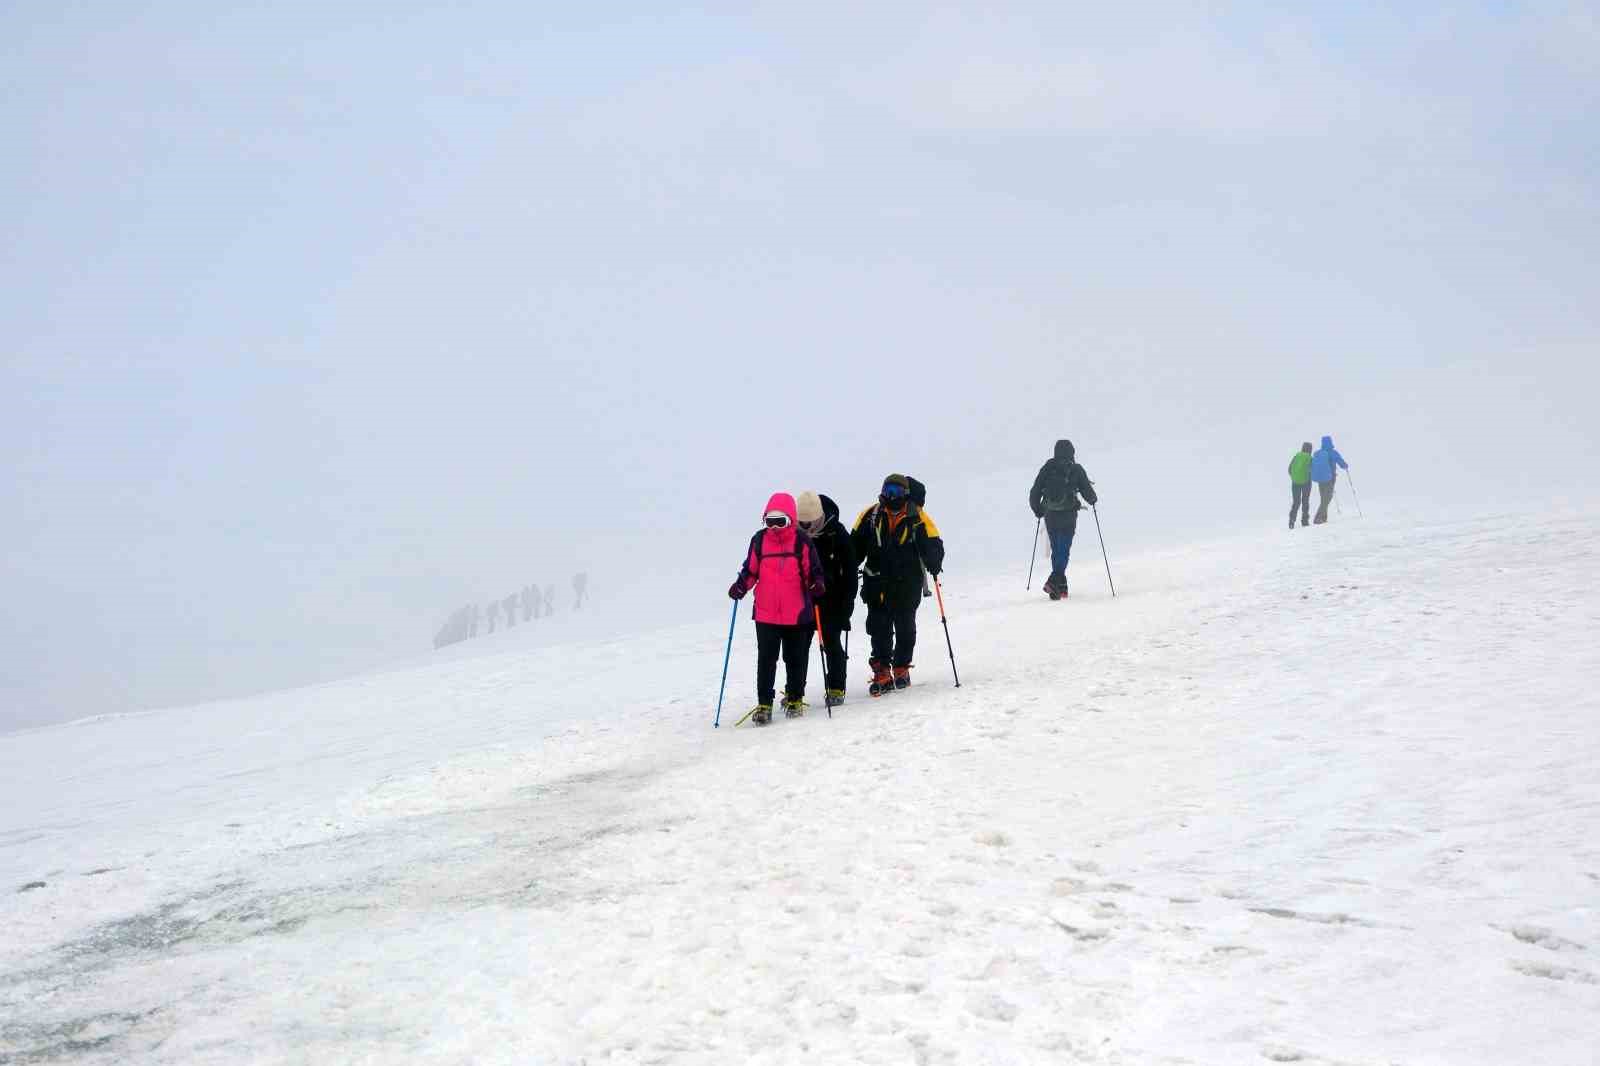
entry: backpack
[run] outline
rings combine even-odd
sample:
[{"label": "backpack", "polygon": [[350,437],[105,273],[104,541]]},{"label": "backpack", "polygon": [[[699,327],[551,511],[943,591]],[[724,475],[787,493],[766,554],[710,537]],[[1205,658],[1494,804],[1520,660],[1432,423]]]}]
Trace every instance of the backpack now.
[{"label": "backpack", "polygon": [[764,531],[757,534],[755,550],[758,561],[764,562],[767,558],[794,558],[802,586],[809,585],[808,576],[803,567],[801,549],[805,545],[810,545],[812,557],[820,566],[821,559],[814,542],[802,531],[797,529],[793,550],[789,551],[767,553],[764,549],[765,543]]},{"label": "backpack", "polygon": [[1077,509],[1076,493],[1072,487],[1072,471],[1076,464],[1072,464],[1064,470],[1058,460],[1052,459],[1052,476],[1046,478],[1041,487],[1041,503],[1047,512],[1058,512]]}]

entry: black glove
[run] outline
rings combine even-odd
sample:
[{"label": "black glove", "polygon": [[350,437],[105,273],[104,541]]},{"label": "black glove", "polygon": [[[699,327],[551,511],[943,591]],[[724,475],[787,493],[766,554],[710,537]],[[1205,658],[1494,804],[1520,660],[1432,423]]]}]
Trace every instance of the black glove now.
[{"label": "black glove", "polygon": [[1041,519],[1044,517],[1044,513],[1043,509],[1037,506],[1033,506],[1031,509],[1037,519]]},{"label": "black glove", "polygon": [[747,590],[742,580],[736,580],[729,588],[728,593],[729,597],[736,601],[741,600],[747,592]]}]

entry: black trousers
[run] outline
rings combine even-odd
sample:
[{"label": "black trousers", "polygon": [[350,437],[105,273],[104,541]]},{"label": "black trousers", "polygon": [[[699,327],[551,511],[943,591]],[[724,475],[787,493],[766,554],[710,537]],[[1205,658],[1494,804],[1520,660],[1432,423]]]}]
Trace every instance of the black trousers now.
[{"label": "black trousers", "polygon": [[868,605],[866,628],[871,640],[872,657],[882,663],[893,666],[912,666],[916,640],[916,613],[919,602],[903,608],[892,604]]},{"label": "black trousers", "polygon": [[781,650],[785,666],[786,679],[785,692],[787,698],[802,698],[805,692],[813,627],[804,625],[782,625],[757,621],[756,625],[758,652],[757,679],[758,703],[770,705],[774,698],[777,661]]},{"label": "black trousers", "polygon": [[1301,513],[1301,525],[1310,525],[1310,496],[1312,483],[1308,481],[1302,485],[1292,485],[1292,500],[1289,515],[1289,525],[1291,529],[1295,524],[1295,518],[1297,510]]},{"label": "black trousers", "polygon": [[842,623],[823,618],[822,627],[825,669],[825,688],[844,691],[846,685],[847,657],[843,642],[844,629]]}]

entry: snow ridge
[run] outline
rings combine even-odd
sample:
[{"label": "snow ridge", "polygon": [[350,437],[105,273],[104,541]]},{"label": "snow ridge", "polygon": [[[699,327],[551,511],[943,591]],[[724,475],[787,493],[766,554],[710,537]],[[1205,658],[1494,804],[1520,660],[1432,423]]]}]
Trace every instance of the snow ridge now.
[{"label": "snow ridge", "polygon": [[[597,1062],[1591,1063],[1600,1011],[1593,905],[1600,886],[1600,704],[1596,697],[1600,530],[1591,514],[1405,525],[1368,520],[1119,560],[1115,601],[1080,558],[1067,604],[1022,592],[1019,580],[944,585],[964,687],[952,689],[937,619],[926,616],[913,689],[868,701],[857,659],[850,702],[826,719],[814,677],[812,715],[763,729],[709,729],[725,625],[708,622],[639,639],[453,662],[210,708],[0,737],[5,805],[0,842],[0,1062]],[[742,714],[754,666],[747,625],[739,627],[729,701]]]}]

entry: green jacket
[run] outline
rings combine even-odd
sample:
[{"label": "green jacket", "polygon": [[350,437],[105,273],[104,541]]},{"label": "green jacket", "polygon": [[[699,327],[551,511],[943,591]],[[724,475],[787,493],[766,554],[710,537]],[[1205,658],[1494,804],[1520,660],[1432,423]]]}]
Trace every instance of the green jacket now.
[{"label": "green jacket", "polygon": [[1293,485],[1302,485],[1310,482],[1313,454],[1301,451],[1295,453],[1287,468]]}]

